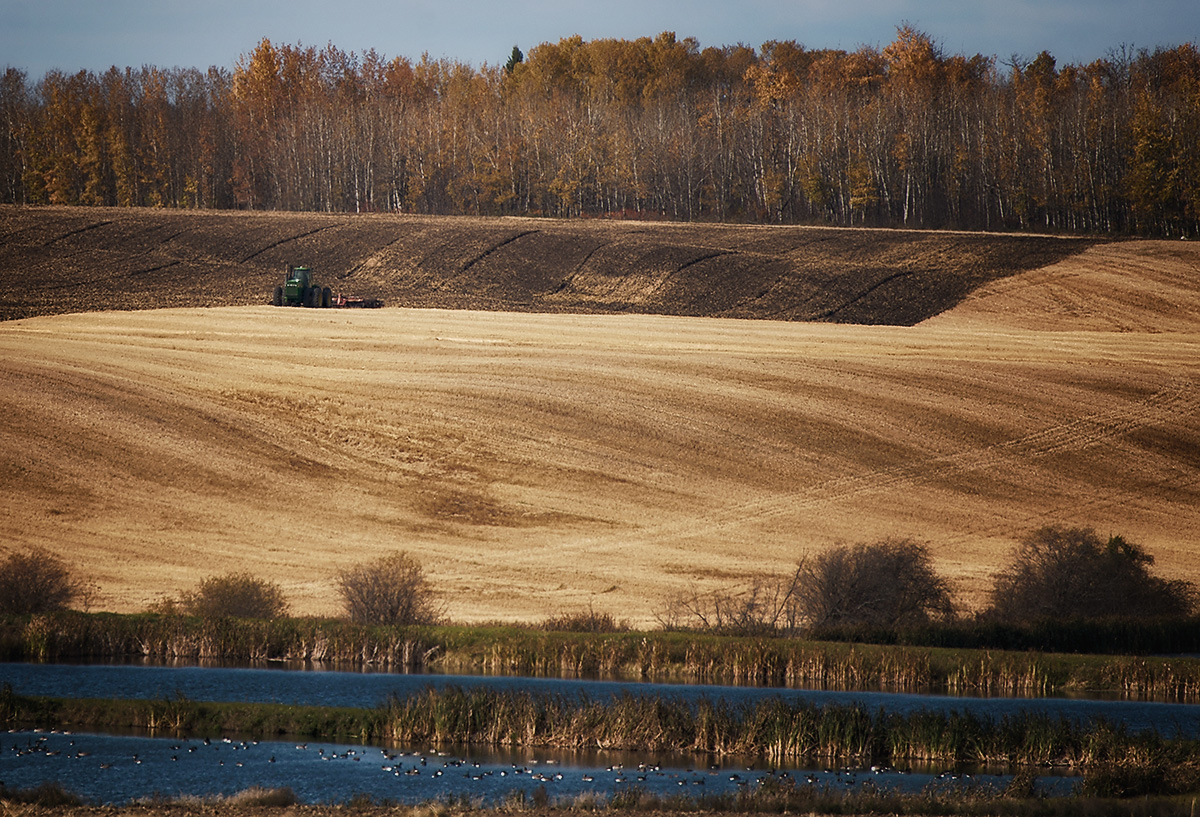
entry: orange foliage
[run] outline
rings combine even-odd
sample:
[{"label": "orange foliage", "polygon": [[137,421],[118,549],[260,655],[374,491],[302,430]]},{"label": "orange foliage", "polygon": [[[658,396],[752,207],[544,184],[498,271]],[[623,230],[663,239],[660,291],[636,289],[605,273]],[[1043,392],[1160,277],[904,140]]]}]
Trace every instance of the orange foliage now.
[{"label": "orange foliage", "polygon": [[260,42],[231,71],[153,68],[67,76],[53,71],[33,87],[11,69],[0,84],[0,201],[353,211],[385,209],[438,213],[604,215],[692,219],[891,224],[934,227],[1196,234],[1200,229],[1200,60],[1196,45],[1120,54],[1085,65],[1059,65],[1048,51],[1005,68],[983,55],[948,55],[927,35],[906,23],[884,49],[810,50],[793,40],[701,49],[697,41],[667,32],[634,40],[568,38],[539,45],[513,64],[475,67],[451,60],[409,59]]}]

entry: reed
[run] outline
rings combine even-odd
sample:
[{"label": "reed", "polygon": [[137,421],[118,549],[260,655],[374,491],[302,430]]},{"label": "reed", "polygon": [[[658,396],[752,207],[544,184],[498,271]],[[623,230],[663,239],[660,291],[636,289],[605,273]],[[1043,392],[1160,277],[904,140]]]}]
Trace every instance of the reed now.
[{"label": "reed", "polygon": [[7,727],[83,730],[140,730],[152,735],[211,737],[238,735],[257,738],[291,736],[315,739],[366,741],[383,740],[383,710],[371,709],[296,706],[277,704],[198,702],[183,698],[148,700],[93,699],[60,699],[9,695],[8,717],[1,723]]},{"label": "reed", "polygon": [[745,706],[707,700],[695,705],[680,700],[627,696],[600,701],[583,697],[449,687],[424,691],[373,710],[171,700],[65,700],[30,698],[9,694],[10,725],[31,725],[45,728],[140,729],[153,734],[192,735],[302,736],[310,739],[381,740],[402,744],[456,744],[573,749],[595,748],[655,752],[683,751],[719,756],[756,756],[771,762],[873,763],[893,765],[905,762],[1047,764],[1084,768],[1156,763],[1195,768],[1199,756],[1194,742],[1139,733],[1131,735],[1101,724],[1085,726],[1028,714],[995,720],[959,713],[920,712],[902,716],[852,707],[791,704],[775,699]]},{"label": "reed", "polygon": [[151,614],[128,615],[64,612],[4,620],[0,641],[5,659],[49,661],[62,659],[136,657],[161,660],[282,661],[381,665],[398,669],[418,669],[426,667],[441,647],[420,628],[375,627],[355,625],[340,620],[290,619],[259,620]]},{"label": "reed", "polygon": [[1105,794],[1200,791],[1200,741],[1164,736],[1152,731],[1132,733],[1104,722],[1084,723],[1027,712],[995,719],[967,713],[922,711],[906,714],[872,712],[860,706],[819,706],[774,698],[747,705],[705,700],[698,702],[628,695],[597,701],[582,695],[554,695],[481,688],[430,688],[375,709],[310,707],[269,704],[196,702],[183,698],[160,700],[101,700],[28,698],[5,686],[0,695],[4,726],[74,729],[140,729],[154,735],[281,737],[420,745],[478,745],[533,748],[622,750],[763,759],[766,763],[872,764],[897,766],[917,762],[946,764],[1002,764],[1011,768],[1062,766],[1093,775],[1092,793]]},{"label": "reed", "polygon": [[1200,659],[1066,654],[721,636],[699,633],[659,632],[574,633],[515,627],[372,627],[337,620],[283,619],[269,621],[149,614],[129,615],[64,613],[0,619],[0,659],[43,661],[140,657],[152,661],[294,662],[352,666],[371,665],[406,671],[425,669],[557,677],[589,677],[807,688],[1018,695],[1044,695],[1063,691],[1114,694],[1129,698],[1200,703]]},{"label": "reed", "polygon": [[388,739],[401,743],[456,742],[488,745],[662,751],[680,750],[715,755],[754,755],[774,762],[795,761],[893,764],[920,761],[975,764],[1056,765],[1080,768],[1159,761],[1195,769],[1200,762],[1200,746],[1193,740],[1166,739],[1154,733],[1127,733],[1103,723],[1083,724],[1030,712],[994,719],[958,712],[919,712],[907,715],[872,712],[857,706],[817,706],[771,699],[751,705],[735,705],[705,700],[696,705],[681,700],[628,696],[598,702],[582,696],[533,695],[529,693],[448,687],[390,701],[383,730]]}]

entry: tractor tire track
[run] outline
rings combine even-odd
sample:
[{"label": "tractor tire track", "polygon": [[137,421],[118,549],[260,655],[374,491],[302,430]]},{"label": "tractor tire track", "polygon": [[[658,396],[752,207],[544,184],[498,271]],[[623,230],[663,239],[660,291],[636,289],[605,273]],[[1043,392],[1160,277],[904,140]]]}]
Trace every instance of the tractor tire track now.
[{"label": "tractor tire track", "polygon": [[372,252],[344,273],[335,275],[336,280],[345,280],[352,277],[365,268],[370,262],[375,262],[390,249],[401,242],[404,237],[400,235],[378,247]]},{"label": "tractor tire track", "polygon": [[597,244],[587,251],[583,259],[578,262],[562,280],[552,293],[554,295],[559,295],[572,287],[575,280],[581,273],[591,259],[602,249],[611,245],[612,242],[604,241]]},{"label": "tractor tire track", "polygon": [[492,254],[504,247],[528,235],[539,233],[539,230],[528,230],[519,232],[487,249],[473,258],[466,262],[464,266],[459,270],[459,274],[463,274]]},{"label": "tractor tire track", "polygon": [[838,314],[863,300],[881,288],[897,280],[914,275],[911,271],[902,271],[887,276],[862,291],[852,298],[837,306],[828,309],[816,314],[813,319],[823,321],[832,320]]},{"label": "tractor tire track", "polygon": [[110,225],[114,223],[111,219],[103,221],[97,222],[79,228],[68,231],[60,235],[43,242],[41,246],[47,248],[74,236]]},{"label": "tractor tire track", "polygon": [[330,224],[318,227],[314,229],[286,237],[266,245],[246,256],[240,259],[240,263],[245,263],[250,261],[268,251],[287,243],[296,241],[322,232],[339,226],[335,224]]},{"label": "tractor tire track", "polygon": [[[1005,466],[1014,462],[1043,459],[1060,453],[1085,450],[1141,428],[1200,413],[1200,394],[1191,379],[1180,379],[1137,403],[1071,420],[995,445],[928,458],[909,464],[833,478],[793,493],[733,505],[679,522],[667,522],[611,539],[613,544],[635,542],[645,547],[666,541],[684,540],[774,520],[801,512],[821,509],[835,503]],[[608,544],[610,537],[604,536],[591,541],[585,547]],[[1191,484],[1200,481],[1199,474],[1190,479]]]}]

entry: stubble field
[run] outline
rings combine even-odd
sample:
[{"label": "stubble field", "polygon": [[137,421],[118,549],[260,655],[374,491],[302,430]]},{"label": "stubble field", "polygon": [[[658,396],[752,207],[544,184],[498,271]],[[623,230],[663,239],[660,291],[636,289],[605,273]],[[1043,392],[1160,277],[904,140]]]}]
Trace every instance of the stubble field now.
[{"label": "stubble field", "polygon": [[[1146,545],[1162,573],[1200,581],[1200,251],[1186,242],[1093,242],[858,231],[525,222],[285,216],[261,220],[289,239],[263,233],[251,217],[74,210],[9,210],[1,213],[0,288],[10,320],[0,323],[0,513],[5,549],[41,544],[63,555],[98,586],[93,608],[132,612],[214,574],[243,569],[281,583],[299,614],[336,613],[332,577],[337,568],[403,547],[421,559],[456,621],[528,620],[591,608],[650,625],[668,597],[685,589],[735,588],[834,544],[895,536],[925,539],[965,605],[977,605],[1018,537],[1043,523],[1087,525]],[[390,305],[370,311],[278,309],[263,305],[283,259],[318,228],[342,237],[302,259]],[[504,291],[503,311],[485,311],[481,293]],[[473,240],[483,249],[446,260],[450,248]],[[206,290],[198,297],[186,270],[203,268]],[[607,301],[596,295],[602,273],[611,277]]]}]

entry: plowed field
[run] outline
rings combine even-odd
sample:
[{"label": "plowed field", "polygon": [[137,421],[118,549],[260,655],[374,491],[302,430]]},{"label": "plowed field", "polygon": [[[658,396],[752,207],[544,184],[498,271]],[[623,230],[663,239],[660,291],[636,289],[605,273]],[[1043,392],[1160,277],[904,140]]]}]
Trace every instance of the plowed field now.
[{"label": "plowed field", "polygon": [[[403,547],[420,557],[457,620],[530,620],[592,606],[644,625],[680,589],[736,586],[835,543],[904,535],[927,540],[966,604],[975,604],[1020,534],[1046,523],[1080,524],[1148,546],[1162,573],[1200,580],[1200,248],[1184,242],[1105,243],[953,234],[492,220],[0,209],[0,377],[0,513],[5,549],[38,543],[61,553],[98,585],[96,608],[132,611],[216,573],[247,569],[283,584],[298,613],[336,612],[331,576],[338,567]],[[263,304],[285,263],[311,263],[342,287],[388,301],[382,311],[277,309]]]}]

